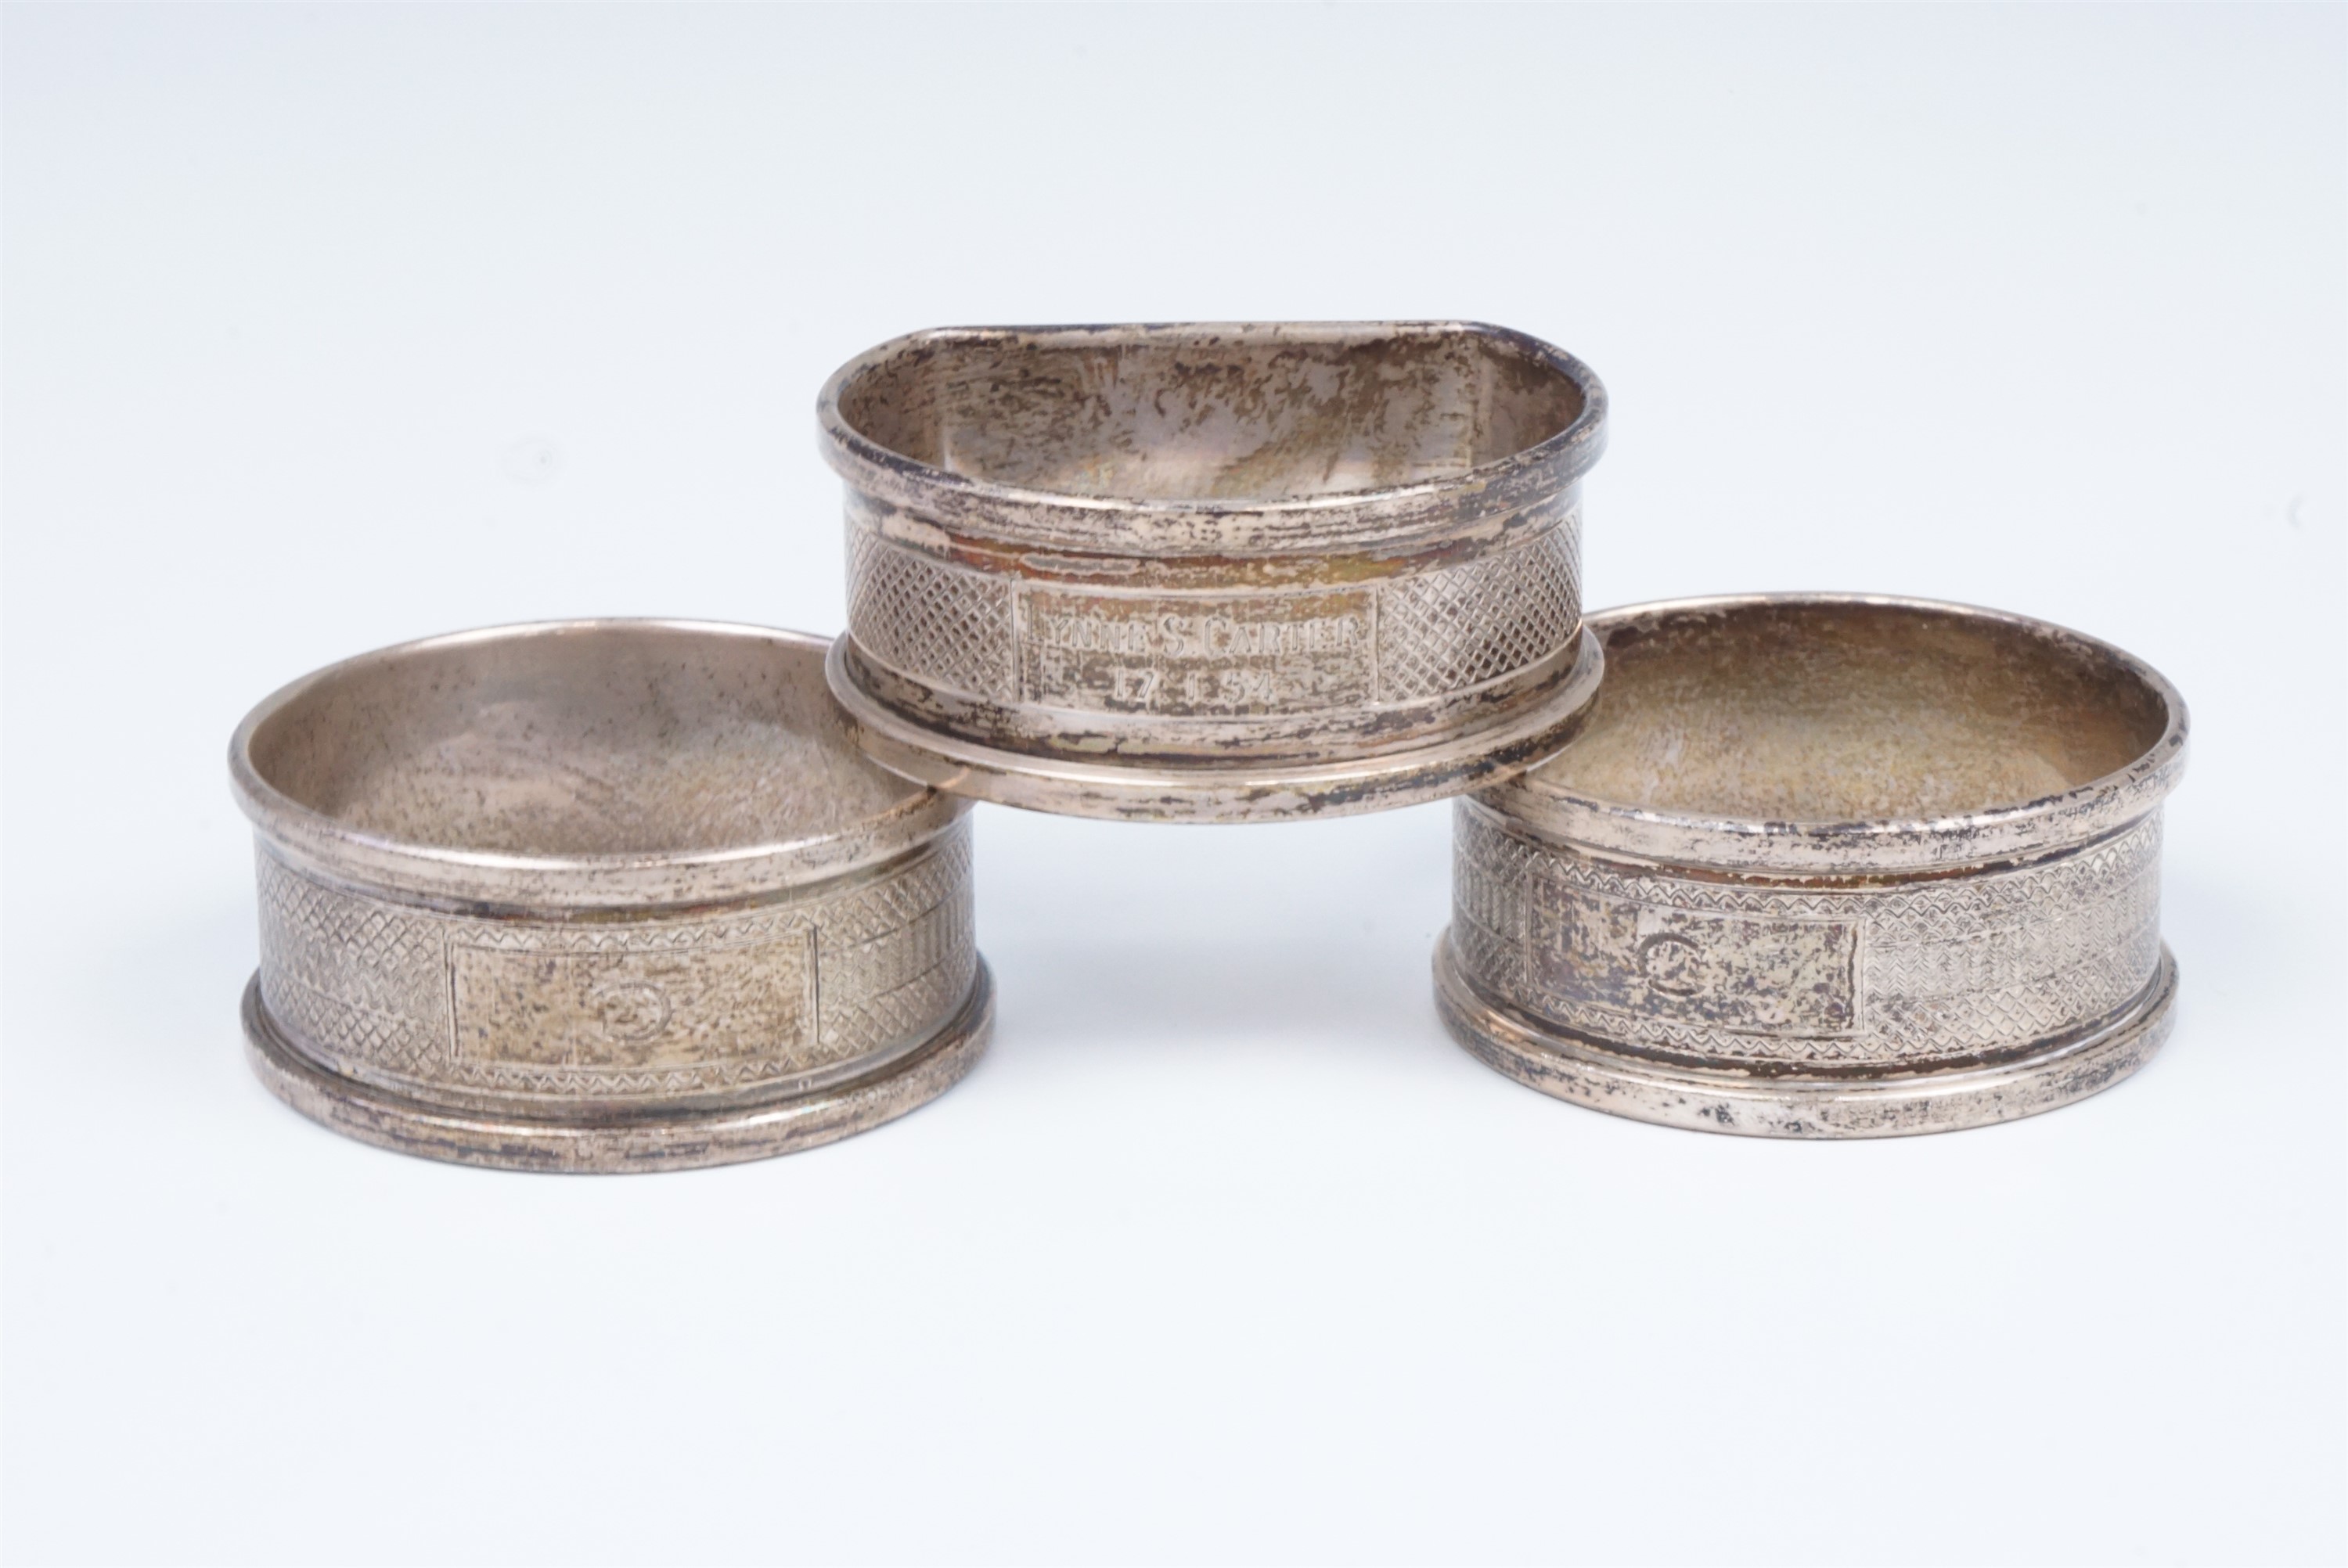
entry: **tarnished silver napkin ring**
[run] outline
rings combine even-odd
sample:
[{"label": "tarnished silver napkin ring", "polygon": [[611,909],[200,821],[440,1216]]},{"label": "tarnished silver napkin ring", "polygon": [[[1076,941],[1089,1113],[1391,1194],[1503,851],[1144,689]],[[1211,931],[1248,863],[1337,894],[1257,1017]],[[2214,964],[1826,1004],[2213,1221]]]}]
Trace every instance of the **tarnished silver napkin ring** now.
[{"label": "tarnished silver napkin ring", "polygon": [[857,752],[823,683],[824,641],[791,633],[691,622],[593,620],[504,628],[407,643],[326,668],[275,693],[247,717],[232,743],[232,781],[257,834],[262,963],[243,1003],[250,1059],[263,1083],[299,1111],[353,1137],[436,1158],[516,1168],[608,1171],[704,1165],[776,1153],[842,1137],[912,1110],[957,1081],[984,1048],[992,986],[973,943],[968,808],[877,768]]},{"label": "tarnished silver napkin ring", "polygon": [[1164,820],[1243,821],[1373,810],[1455,794],[1529,764],[1561,745],[1598,684],[1601,656],[1580,625],[1579,480],[1602,450],[1606,395],[1589,368],[1546,343],[1493,327],[1449,323],[943,329],[901,337],[850,362],[827,384],[819,405],[824,451],[848,485],[849,629],[831,654],[830,680],[871,755],[905,775],[965,794],[1055,813]]},{"label": "tarnished silver napkin ring", "polygon": [[2147,666],[2113,647],[2019,616],[1930,602],[1848,596],[1765,596],[1636,606],[1590,618],[1608,650],[1609,679],[1585,728],[1556,760],[1456,806],[1454,921],[1437,951],[1437,1003],[1454,1035],[1487,1063],[1550,1094],[1616,1113],[1690,1128],[1809,1138],[1883,1135],[1973,1126],[2065,1105],[2128,1075],[2157,1050],[2169,1026],[2177,970],[2159,937],[2160,804],[2184,769],[2188,713],[2176,690]]}]

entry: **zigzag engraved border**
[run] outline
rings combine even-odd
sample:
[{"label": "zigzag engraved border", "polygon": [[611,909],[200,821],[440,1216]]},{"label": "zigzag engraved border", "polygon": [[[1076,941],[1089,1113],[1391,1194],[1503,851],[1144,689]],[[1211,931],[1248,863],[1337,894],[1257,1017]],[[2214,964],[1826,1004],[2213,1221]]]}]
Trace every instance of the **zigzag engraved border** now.
[{"label": "zigzag engraved border", "polygon": [[1856,913],[1908,940],[1937,940],[1948,924],[1977,917],[1983,924],[2001,914],[2026,923],[2033,912],[2140,874],[2157,863],[2160,847],[2159,816],[2157,813],[2122,834],[2075,855],[2009,870],[1932,880],[1900,888],[1859,888],[1815,891],[1676,878],[1574,854],[1543,856],[1550,875],[1568,884],[1613,897],[1692,910],[1756,915],[1780,918],[1853,918]]},{"label": "zigzag engraved border", "polygon": [[813,906],[789,907],[789,913],[747,920],[629,929],[613,927],[582,928],[533,925],[499,925],[482,930],[465,921],[461,944],[471,948],[509,952],[541,952],[551,954],[688,952],[766,944],[788,936],[794,926],[803,926]]},{"label": "zigzag engraved border", "polygon": [[774,1058],[748,1058],[683,1068],[635,1071],[572,1067],[556,1064],[537,1066],[459,1060],[444,1065],[435,1081],[483,1090],[573,1095],[623,1095],[709,1091],[801,1076],[810,1069],[788,1066]]}]

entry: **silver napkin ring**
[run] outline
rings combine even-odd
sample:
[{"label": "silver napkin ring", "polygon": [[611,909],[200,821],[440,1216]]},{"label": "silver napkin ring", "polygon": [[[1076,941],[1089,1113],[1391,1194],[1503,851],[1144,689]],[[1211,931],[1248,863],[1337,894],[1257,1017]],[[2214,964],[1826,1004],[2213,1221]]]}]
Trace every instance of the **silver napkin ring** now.
[{"label": "silver napkin ring", "polygon": [[906,1113],[957,1081],[984,1048],[992,984],[974,947],[968,807],[879,770],[856,751],[823,684],[823,640],[741,627],[651,620],[588,620],[503,628],[416,641],[338,663],[283,688],[248,715],[231,745],[232,787],[257,831],[262,963],[243,1001],[250,1061],[265,1085],[301,1112],[355,1138],[435,1158],[516,1168],[607,1171],[716,1164],[824,1143]]},{"label": "silver napkin ring", "polygon": [[1555,760],[1456,806],[1454,920],[1436,952],[1437,1004],[1455,1036],[1487,1063],[1548,1093],[1615,1113],[1690,1128],[1786,1136],[1873,1136],[1976,1126],[2064,1105],[2125,1078],[2155,1052],[2169,1027],[2177,971],[2158,932],[2160,805],[2185,766],[2188,712],[2169,682],[2119,649],[2020,616],[1931,602],[1859,596],[1787,595],[1682,600],[1593,614],[1610,672],[1586,726]]},{"label": "silver napkin ring", "polygon": [[1580,626],[1580,479],[1602,450],[1606,395],[1586,365],[1546,343],[1501,328],[1451,323],[939,329],[885,343],[835,374],[819,404],[824,452],[848,485],[849,628],[831,655],[830,682],[873,757],[907,776],[977,797],[1056,813],[1164,820],[1241,821],[1374,810],[1458,793],[1532,764],[1561,744],[1597,686],[1601,655]]}]

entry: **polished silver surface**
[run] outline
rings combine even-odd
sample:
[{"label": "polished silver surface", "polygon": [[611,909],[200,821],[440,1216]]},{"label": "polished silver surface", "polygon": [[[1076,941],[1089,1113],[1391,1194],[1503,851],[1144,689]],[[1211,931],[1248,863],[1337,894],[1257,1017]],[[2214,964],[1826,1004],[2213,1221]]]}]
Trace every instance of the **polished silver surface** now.
[{"label": "polished silver surface", "polygon": [[1471,323],[1375,323],[936,330],[896,339],[850,363],[825,387],[819,408],[825,453],[848,484],[849,627],[830,660],[831,684],[870,753],[893,770],[943,789],[1043,811],[1158,820],[1248,821],[1373,810],[1458,793],[1550,755],[1570,734],[1599,681],[1597,644],[1580,630],[1580,479],[1602,450],[1606,395],[1587,366],[1535,338]]},{"label": "polished silver surface", "polygon": [[658,620],[588,620],[490,629],[404,644],[336,664],[283,688],[246,717],[230,748],[232,787],[256,829],[262,961],[243,1009],[252,1062],[263,1082],[299,1111],[363,1140],[438,1158],[518,1168],[603,1171],[681,1167],[757,1157],[829,1141],[905,1113],[955,1082],[984,1048],[992,990],[974,946],[967,805],[888,774],[858,753],[823,682],[823,640],[746,627]]},{"label": "polished silver surface", "polygon": [[1926,601],[1842,594],[1691,600],[1606,611],[1589,620],[1607,649],[1609,678],[1582,731],[1556,759],[1457,804],[1454,921],[1437,948],[1437,1002],[1452,1032],[1483,1061],[1549,1093],[1623,1115],[1705,1130],[1806,1137],[1889,1135],[1972,1126],[2048,1110],[2105,1087],[2140,1066],[2166,1038],[2177,978],[2158,932],[2160,804],[2184,770],[2188,712],[2175,689],[2147,666],[2111,646],[2021,616]]}]

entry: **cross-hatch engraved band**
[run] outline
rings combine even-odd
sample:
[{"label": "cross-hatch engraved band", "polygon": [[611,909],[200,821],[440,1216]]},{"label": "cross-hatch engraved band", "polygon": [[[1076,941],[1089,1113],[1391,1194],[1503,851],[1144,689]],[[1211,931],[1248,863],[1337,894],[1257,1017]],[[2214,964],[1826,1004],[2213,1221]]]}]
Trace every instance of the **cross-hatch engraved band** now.
[{"label": "cross-hatch engraved band", "polygon": [[1491,997],[1599,1040],[1716,1061],[1873,1065],[2000,1053],[2062,1036],[2111,1016],[2153,983],[2158,958],[2158,813],[2106,841],[2024,867],[1882,887],[1821,890],[1688,879],[1610,863],[1504,827],[1488,809],[1463,801],[1456,814],[1454,948],[1468,979]]},{"label": "cross-hatch engraved band", "polygon": [[607,924],[475,917],[418,908],[324,884],[259,851],[262,993],[272,1017],[311,1053],[339,1071],[382,1082],[499,1094],[624,1097],[729,1091],[838,1070],[927,1038],[966,998],[975,971],[969,828],[966,817],[907,860],[857,886],[744,912]]},{"label": "cross-hatch engraved band", "polygon": [[850,523],[850,629],[866,656],[929,688],[1004,704],[1029,702],[1083,712],[1210,717],[1371,709],[1466,692],[1568,651],[1580,629],[1579,512],[1566,511],[1557,522],[1504,548],[1453,564],[1361,584],[1218,595],[1102,589],[1066,583],[1019,583],[940,561]]}]

